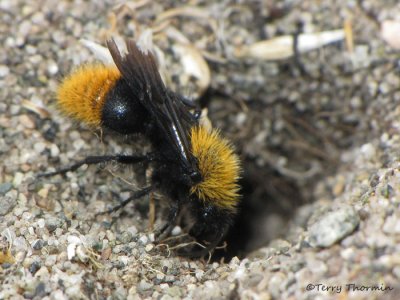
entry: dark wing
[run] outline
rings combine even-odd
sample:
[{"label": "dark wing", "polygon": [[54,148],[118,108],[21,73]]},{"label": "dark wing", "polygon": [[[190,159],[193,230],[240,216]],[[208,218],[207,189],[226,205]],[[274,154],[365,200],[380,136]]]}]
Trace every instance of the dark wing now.
[{"label": "dark wing", "polygon": [[127,45],[127,54],[122,56],[114,40],[109,40],[107,45],[115,63],[134,94],[138,96],[141,103],[150,113],[171,144],[179,155],[179,161],[189,176],[195,176],[199,173],[195,158],[191,155],[189,137],[191,128],[196,122],[186,106],[178,95],[168,90],[165,86],[158,71],[157,65],[153,56],[149,51],[145,52],[141,51],[133,40],[128,40]]}]

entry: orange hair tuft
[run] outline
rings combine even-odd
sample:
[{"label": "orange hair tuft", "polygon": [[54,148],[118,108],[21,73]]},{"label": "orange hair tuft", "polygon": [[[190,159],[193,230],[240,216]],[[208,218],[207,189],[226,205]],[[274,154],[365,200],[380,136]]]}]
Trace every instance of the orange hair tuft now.
[{"label": "orange hair tuft", "polygon": [[220,136],[219,132],[215,130],[209,131],[201,126],[194,126],[191,131],[191,142],[193,155],[197,158],[200,172],[203,178],[202,182],[192,187],[190,192],[197,195],[202,201],[210,202],[219,207],[226,210],[235,211],[239,200],[239,187],[238,182],[240,170],[239,159],[234,153],[233,146],[225,139]]},{"label": "orange hair tuft", "polygon": [[114,86],[117,80],[121,77],[120,73],[116,67],[111,67],[100,64],[95,64],[93,65],[85,65],[80,67],[64,79],[58,90],[57,95],[58,103],[62,111],[68,115],[91,126],[101,126],[101,114],[107,94]]}]

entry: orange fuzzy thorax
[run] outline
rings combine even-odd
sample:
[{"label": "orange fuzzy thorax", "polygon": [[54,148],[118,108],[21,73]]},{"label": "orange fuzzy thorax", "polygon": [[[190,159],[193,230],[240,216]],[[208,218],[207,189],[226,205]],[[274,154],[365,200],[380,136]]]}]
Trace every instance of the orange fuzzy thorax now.
[{"label": "orange fuzzy thorax", "polygon": [[239,186],[237,182],[239,178],[240,168],[238,156],[234,154],[232,145],[226,140],[222,138],[216,130],[209,131],[203,127],[199,126],[194,126],[191,131],[191,137],[192,153],[197,159],[200,172],[203,178],[202,182],[192,187],[190,193],[196,195],[200,200],[211,203],[223,209],[234,211],[239,201]]},{"label": "orange fuzzy thorax", "polygon": [[64,79],[58,89],[57,96],[59,106],[62,111],[75,119],[92,126],[100,126],[101,122],[101,114],[107,94],[114,86],[117,80],[121,77],[120,73],[116,67],[109,67],[99,64],[93,65],[85,65],[80,67]]}]

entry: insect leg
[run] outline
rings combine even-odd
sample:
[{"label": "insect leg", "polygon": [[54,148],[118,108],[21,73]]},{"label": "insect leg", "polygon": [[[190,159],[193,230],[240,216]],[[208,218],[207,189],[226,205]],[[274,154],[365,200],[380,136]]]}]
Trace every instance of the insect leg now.
[{"label": "insect leg", "polygon": [[109,214],[114,212],[124,207],[129,203],[134,200],[138,199],[148,194],[153,190],[153,186],[149,186],[144,188],[143,188],[135,192],[127,199],[123,201],[119,204],[107,210],[96,214],[96,216],[105,214]]},{"label": "insect leg", "polygon": [[212,255],[212,253],[214,250],[225,236],[229,227],[230,226],[224,226],[219,229],[218,228],[218,233],[216,234],[215,239],[205,246],[205,247],[198,250],[194,250],[188,251],[182,250],[177,252],[178,255],[190,258],[198,258],[203,257],[208,254]]},{"label": "insect leg", "polygon": [[183,96],[180,97],[182,98],[180,98],[183,104],[184,104],[190,109],[197,109],[198,107],[198,105],[193,101]]},{"label": "insect leg", "polygon": [[199,105],[193,101],[183,96],[180,97],[180,98],[182,102],[188,109],[192,109],[195,110],[191,113],[192,117],[196,120],[199,120],[201,116],[202,111]]},{"label": "insect leg", "polygon": [[159,241],[163,239],[170,234],[170,233],[176,224],[176,220],[179,214],[181,208],[179,202],[174,202],[170,208],[169,211],[168,217],[166,223],[160,228],[155,231],[155,236],[156,236],[158,241]]},{"label": "insect leg", "polygon": [[53,176],[59,174],[64,174],[70,171],[74,171],[84,165],[89,165],[103,163],[113,161],[124,164],[132,164],[141,162],[146,161],[150,161],[154,160],[154,155],[151,153],[143,155],[117,155],[93,156],[89,156],[73,164],[73,165],[61,168],[53,172],[43,173],[38,175],[38,177],[48,177]]}]

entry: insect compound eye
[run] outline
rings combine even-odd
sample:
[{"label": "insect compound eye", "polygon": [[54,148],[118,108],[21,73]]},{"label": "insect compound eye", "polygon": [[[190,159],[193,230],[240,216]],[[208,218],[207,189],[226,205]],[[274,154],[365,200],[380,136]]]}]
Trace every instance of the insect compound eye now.
[{"label": "insect compound eye", "polygon": [[143,132],[148,118],[148,114],[144,107],[140,103],[136,95],[133,95],[132,91],[127,85],[124,80],[118,80],[114,88],[107,94],[102,113],[102,125],[105,127],[122,134],[131,134],[141,132]]}]

